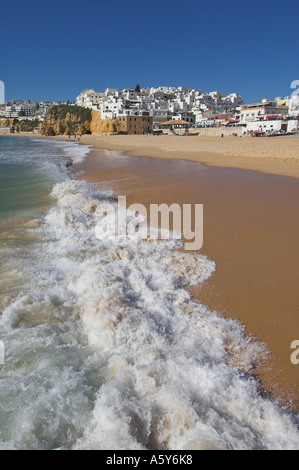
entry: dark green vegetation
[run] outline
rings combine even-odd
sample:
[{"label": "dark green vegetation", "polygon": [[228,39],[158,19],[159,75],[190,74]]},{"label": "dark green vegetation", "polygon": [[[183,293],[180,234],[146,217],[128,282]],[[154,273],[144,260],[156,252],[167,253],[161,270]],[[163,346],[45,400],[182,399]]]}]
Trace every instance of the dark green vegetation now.
[{"label": "dark green vegetation", "polygon": [[82,124],[86,121],[90,119],[91,119],[91,109],[86,108],[75,105],[70,105],[66,104],[68,105],[56,106],[51,107],[51,112],[56,115],[56,116],[58,120],[62,120],[66,118],[67,114],[74,115],[75,115],[79,117]]},{"label": "dark green vegetation", "polygon": [[34,128],[39,127],[40,123],[41,122],[37,119],[33,120],[26,120],[28,119],[23,120],[19,120],[15,118],[13,121],[12,130],[12,132],[33,132]]}]

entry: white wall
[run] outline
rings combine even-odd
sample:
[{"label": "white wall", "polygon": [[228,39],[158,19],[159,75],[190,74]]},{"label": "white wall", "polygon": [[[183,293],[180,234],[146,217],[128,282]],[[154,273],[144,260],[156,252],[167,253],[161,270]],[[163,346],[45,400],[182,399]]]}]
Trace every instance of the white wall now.
[{"label": "white wall", "polygon": [[265,132],[274,131],[280,131],[282,126],[282,120],[270,120],[268,121],[263,121],[259,122],[257,121],[253,122],[249,122],[247,125],[247,130],[248,132],[261,130]]},{"label": "white wall", "polygon": [[112,119],[116,119],[116,113],[112,111],[101,111],[101,119],[105,119],[109,118]]},{"label": "white wall", "polygon": [[298,124],[299,124],[298,120],[290,120],[288,121],[287,132],[299,131],[298,130],[298,126],[299,128]]}]

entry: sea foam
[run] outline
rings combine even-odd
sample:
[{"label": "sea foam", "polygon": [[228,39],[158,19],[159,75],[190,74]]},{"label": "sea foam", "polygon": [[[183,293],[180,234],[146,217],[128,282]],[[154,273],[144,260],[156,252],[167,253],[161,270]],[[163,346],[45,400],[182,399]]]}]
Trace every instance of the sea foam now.
[{"label": "sea foam", "polygon": [[27,287],[3,312],[0,322],[7,347],[0,386],[1,405],[6,409],[5,425],[0,433],[3,448],[132,449],[299,449],[299,436],[295,418],[273,401],[260,395],[258,382],[249,374],[266,352],[263,345],[244,334],[244,327],[237,321],[226,319],[191,297],[188,286],[206,281],[216,269],[215,263],[203,255],[179,251],[180,242],[176,240],[133,240],[128,237],[118,239],[108,234],[99,241],[95,235],[95,227],[101,224],[95,208],[103,202],[115,203],[112,191],[100,190],[87,182],[69,180],[55,185],[51,195],[58,201],[47,214],[42,225],[36,228],[40,238],[27,257],[25,251],[15,264],[21,264]]},{"label": "sea foam", "polygon": [[51,143],[51,147],[55,147],[55,145],[58,149],[62,150],[65,155],[70,158],[75,163],[80,163],[84,161],[87,155],[90,151],[92,146],[90,145],[80,145],[79,142],[70,141],[64,140],[53,140],[44,138],[42,139],[32,139],[33,142],[42,143],[42,142]]}]

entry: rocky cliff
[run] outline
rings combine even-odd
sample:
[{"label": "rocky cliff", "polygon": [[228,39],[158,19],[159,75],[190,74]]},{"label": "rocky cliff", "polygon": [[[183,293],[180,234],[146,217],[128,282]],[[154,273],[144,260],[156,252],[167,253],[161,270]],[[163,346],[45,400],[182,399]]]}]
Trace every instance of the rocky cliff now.
[{"label": "rocky cliff", "polygon": [[91,110],[77,106],[65,105],[59,106],[52,106],[49,110],[43,124],[42,133],[45,135],[53,136],[63,134],[70,134],[74,133],[79,134],[85,134],[90,132]]},{"label": "rocky cliff", "polygon": [[13,123],[14,119],[1,119],[0,122],[0,127],[12,127],[13,125]]},{"label": "rocky cliff", "polygon": [[109,134],[116,133],[119,129],[119,124],[117,120],[113,120],[109,118],[105,119],[101,119],[101,113],[93,110],[92,113],[92,117],[90,125],[90,132],[93,134]]},{"label": "rocky cliff", "polygon": [[0,127],[8,127],[12,129],[12,132],[32,132],[36,128],[40,128],[42,124],[38,119],[31,120],[27,119],[19,119],[15,118],[13,119],[4,119],[0,120]]},{"label": "rocky cliff", "polygon": [[63,134],[110,134],[118,131],[118,127],[117,121],[109,119],[101,119],[101,115],[100,112],[77,106],[67,105],[63,105],[61,106],[54,106],[50,108],[43,124],[42,134],[51,136]]}]

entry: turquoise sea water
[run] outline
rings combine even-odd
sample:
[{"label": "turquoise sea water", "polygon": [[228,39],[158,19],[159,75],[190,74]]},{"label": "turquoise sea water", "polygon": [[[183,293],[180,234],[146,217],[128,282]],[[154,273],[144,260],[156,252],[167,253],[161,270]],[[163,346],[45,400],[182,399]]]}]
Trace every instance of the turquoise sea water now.
[{"label": "turquoise sea water", "polygon": [[67,155],[63,150],[63,146],[59,145],[51,145],[47,142],[19,137],[1,137],[0,142],[0,218],[19,217],[37,215],[43,213],[45,209],[50,203],[49,193],[54,183],[63,180],[66,174],[65,165]]},{"label": "turquoise sea water", "polygon": [[[205,281],[215,271],[215,263],[204,256],[174,250],[180,245],[176,240],[138,241],[128,238],[116,239],[106,228],[113,225],[98,219],[95,208],[102,203],[115,204],[113,191],[98,189],[84,181],[76,181],[65,167],[68,158],[79,161],[86,157],[90,148],[74,143],[30,138],[0,137],[0,340],[4,346],[5,356],[0,368],[0,449],[114,449],[299,449],[298,418],[271,400],[260,395],[258,383],[251,374],[252,367],[264,353],[263,346],[245,336],[243,326],[237,322],[223,318],[192,299],[186,287]],[[95,235],[95,227],[102,229],[105,234],[100,241]]]}]

